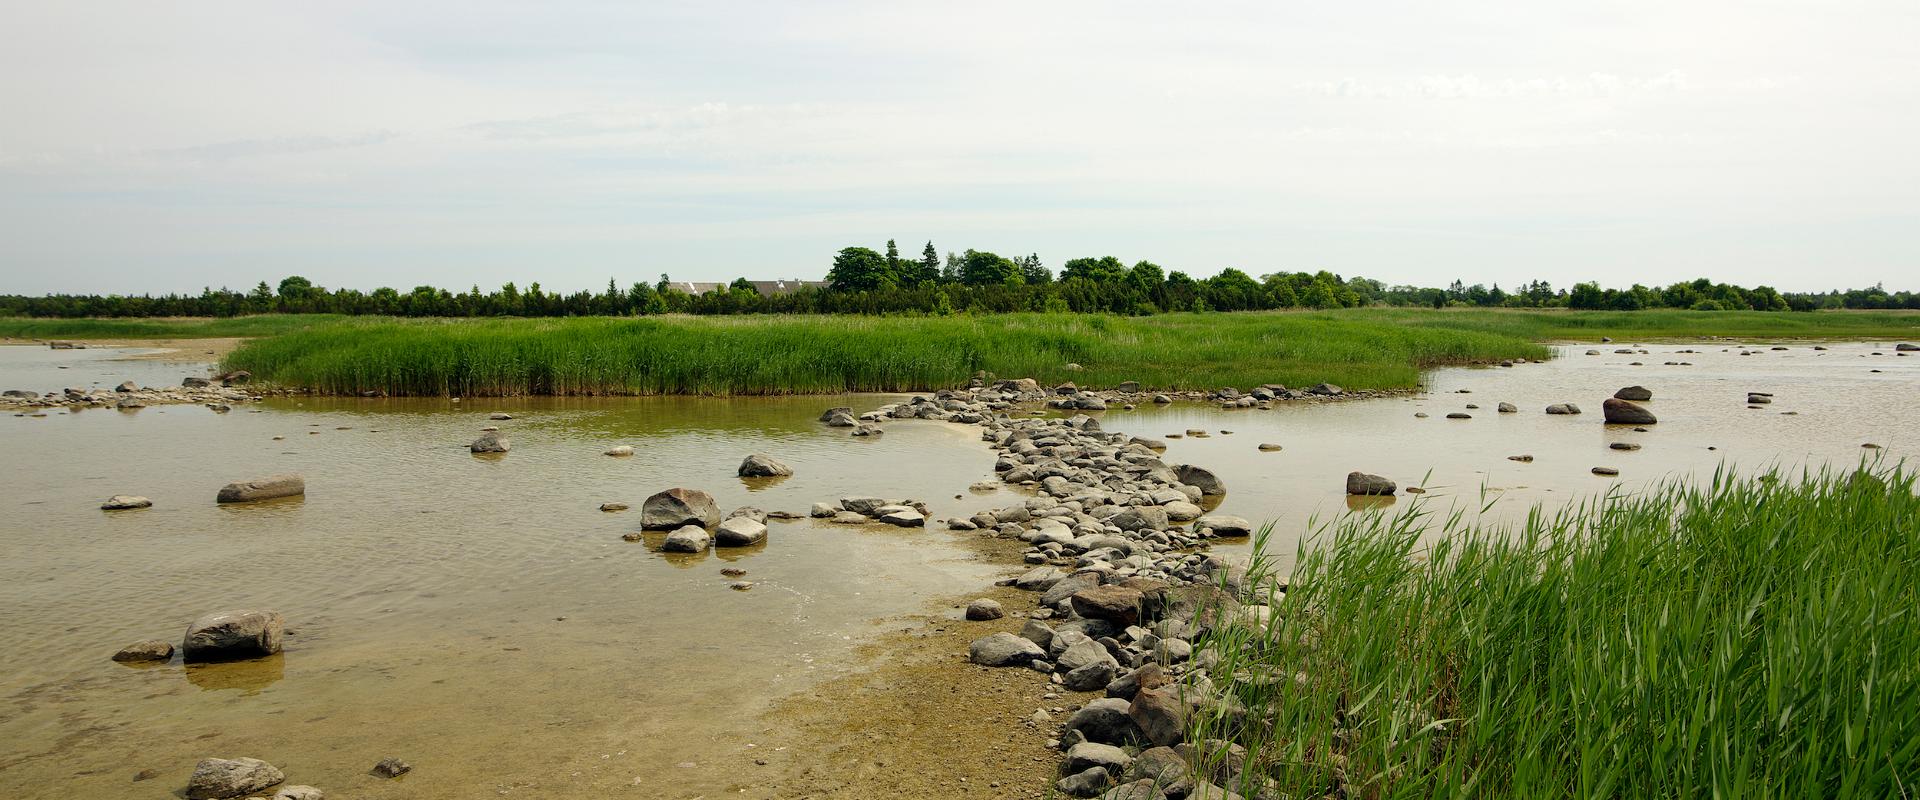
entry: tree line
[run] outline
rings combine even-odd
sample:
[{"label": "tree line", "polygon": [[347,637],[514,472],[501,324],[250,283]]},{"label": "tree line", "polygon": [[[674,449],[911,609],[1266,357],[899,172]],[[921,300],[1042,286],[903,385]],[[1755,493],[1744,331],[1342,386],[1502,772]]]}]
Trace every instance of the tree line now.
[{"label": "tree line", "polygon": [[1035,253],[1013,259],[977,249],[941,255],[929,241],[918,258],[903,258],[891,240],[882,251],[856,246],[842,249],[829,264],[826,285],[764,297],[744,278],[696,295],[677,288],[666,274],[655,283],[635,282],[624,288],[611,278],[605,291],[550,292],[534,281],[522,289],[512,282],[490,292],[475,286],[463,292],[422,285],[404,293],[386,286],[367,292],[349,288],[327,289],[295,275],[272,286],[263,281],[248,292],[208,288],[196,295],[0,295],[0,314],[39,317],[221,317],[265,313],[319,313],[424,317],[644,315],[675,313],[710,315],[772,313],[825,314],[1065,312],[1146,315],[1168,312],[1343,308],[1381,306],[1556,308],[1629,310],[1652,309],[1807,311],[1826,309],[1920,309],[1920,295],[1874,288],[1816,293],[1784,293],[1763,285],[1749,288],[1701,279],[1659,287],[1604,288],[1591,281],[1560,290],[1541,280],[1508,289],[1456,281],[1444,288],[1391,285],[1364,277],[1345,278],[1330,272],[1276,272],[1255,277],[1234,267],[1202,279],[1143,260],[1129,265],[1114,256],[1076,258],[1063,262],[1057,276]]}]

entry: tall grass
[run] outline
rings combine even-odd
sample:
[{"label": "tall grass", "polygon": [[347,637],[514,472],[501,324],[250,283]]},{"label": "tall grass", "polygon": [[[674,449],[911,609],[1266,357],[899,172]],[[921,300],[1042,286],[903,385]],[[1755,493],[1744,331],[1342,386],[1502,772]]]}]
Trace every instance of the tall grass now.
[{"label": "tall grass", "polygon": [[1370,308],[1337,313],[1357,314],[1378,321],[1506,334],[1537,341],[1554,340],[1594,341],[1600,337],[1658,339],[1681,339],[1713,336],[1764,339],[1826,339],[1849,338],[1882,339],[1920,336],[1920,313],[1908,311],[1829,311],[1806,313],[1740,311],[1717,312],[1661,309],[1637,311],[1586,311],[1510,309],[1450,309],[1446,310]]},{"label": "tall grass", "polygon": [[1742,479],[1724,470],[1702,486],[1677,483],[1533,516],[1513,530],[1476,526],[1458,514],[1442,519],[1421,505],[1395,515],[1361,514],[1339,519],[1300,548],[1284,594],[1267,575],[1273,622],[1228,624],[1202,646],[1221,662],[1213,674],[1235,699],[1196,717],[1192,739],[1230,738],[1250,751],[1240,780],[1248,796],[1266,781],[1293,798],[1339,792],[1350,798],[1535,797],[1898,798],[1920,793],[1920,507],[1906,469],[1865,469]]},{"label": "tall grass", "polygon": [[1339,315],[1275,314],[1183,314],[1144,318],[1079,315],[1018,314],[972,317],[699,317],[447,320],[360,319],[319,326],[249,343],[229,355],[224,365],[280,384],[338,393],[376,391],[406,395],[619,394],[758,394],[920,390],[962,385],[977,372],[1106,387],[1131,379],[1156,388],[1249,387],[1270,381],[1301,386],[1328,380],[1354,390],[1415,386],[1424,366],[1548,355],[1547,349],[1522,338],[1496,333],[1399,324]]},{"label": "tall grass", "polygon": [[337,321],[345,318],[338,315],[317,315],[268,314],[225,318],[97,318],[55,319],[0,316],[0,337],[35,339],[119,339],[252,337],[271,336]]}]

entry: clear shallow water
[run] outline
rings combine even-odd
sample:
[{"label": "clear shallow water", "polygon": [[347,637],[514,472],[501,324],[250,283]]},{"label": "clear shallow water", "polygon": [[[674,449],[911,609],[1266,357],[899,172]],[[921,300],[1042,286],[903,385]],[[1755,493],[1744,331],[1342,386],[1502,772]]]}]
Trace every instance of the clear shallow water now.
[{"label": "clear shallow water", "polygon": [[95,347],[71,350],[54,350],[43,345],[0,345],[0,390],[21,389],[45,394],[58,392],[67,387],[111,387],[130,379],[143,386],[179,386],[184,378],[191,376],[205,377],[209,372],[209,365],[182,361],[134,360],[131,356],[160,352],[151,348],[117,348]]},{"label": "clear shallow water", "polygon": [[[1168,462],[1201,464],[1225,478],[1229,492],[1218,511],[1277,523],[1271,548],[1289,554],[1309,521],[1380,504],[1373,499],[1349,501],[1343,490],[1345,473],[1356,469],[1427,489],[1429,502],[1478,508],[1485,488],[1493,520],[1518,521],[1538,502],[1553,505],[1611,490],[1630,491],[1650,483],[1685,476],[1708,477],[1724,463],[1744,468],[1857,463],[1862,457],[1911,455],[1920,444],[1920,426],[1911,421],[1920,402],[1920,358],[1896,357],[1890,344],[1830,343],[1825,352],[1797,342],[1780,351],[1715,343],[1644,345],[1649,354],[1613,354],[1622,344],[1561,347],[1555,360],[1506,368],[1453,368],[1429,372],[1424,392],[1411,397],[1358,402],[1283,405],[1273,410],[1228,410],[1189,404],[1106,412],[1103,427],[1151,437],[1204,428],[1210,438],[1169,440]],[[1660,419],[1645,432],[1602,424],[1601,402],[1620,387],[1638,384],[1654,392],[1646,406]],[[1575,402],[1585,413],[1573,416],[1545,415],[1547,404]],[[1774,403],[1750,410],[1745,402],[1748,391],[1774,392]],[[1596,465],[1618,468],[1618,478],[1592,475]],[[1641,444],[1638,451],[1611,451],[1613,441]],[[1496,413],[1500,401],[1513,402],[1519,413]],[[1532,463],[1510,462],[1507,455],[1534,455]],[[1283,445],[1280,452],[1260,452],[1262,442]],[[1469,420],[1445,419],[1450,412],[1468,412]],[[1666,361],[1691,362],[1693,366],[1662,366]],[[1386,508],[1412,501],[1403,495]]]},{"label": "clear shallow water", "polygon": [[[900,420],[875,440],[854,439],[814,422],[827,405],[875,406],[890,397],[778,399],[279,400],[222,415],[191,405],[0,418],[0,796],[14,797],[166,796],[182,787],[195,760],[211,755],[263,757],[337,797],[719,796],[730,777],[707,767],[751,754],[766,704],[849,667],[854,644],[874,634],[877,618],[923,610],[929,600],[972,592],[1009,568],[971,561],[955,536],[777,521],[765,548],[677,558],[620,539],[638,516],[597,511],[677,484],[712,491],[723,505],[794,511],[850,493],[923,498],[940,517],[1010,503],[1012,492],[954,498],[991,474],[992,457],[971,427]],[[1583,356],[1584,346],[1547,365],[1435,371],[1421,397],[1233,411],[1189,404],[1104,413],[1104,427],[1152,436],[1205,427],[1212,438],[1171,440],[1167,459],[1213,468],[1231,489],[1220,511],[1278,522],[1275,546],[1289,550],[1307,519],[1346,511],[1341,478],[1355,468],[1426,486],[1438,503],[1478,499],[1483,485],[1500,496],[1496,516],[1731,464],[1854,462],[1870,440],[1894,458],[1911,451],[1920,361],[1856,343],[1744,356],[1699,344],[1648,346],[1649,355]],[[282,610],[293,632],[281,658],[212,667],[126,667],[107,660],[117,647],[144,638],[177,641],[191,618],[208,611],[252,605]],[[172,384],[203,366],[103,360],[108,352],[0,348],[0,388],[59,388],[84,361],[96,382]],[[211,499],[222,483],[284,471],[305,473],[311,493],[302,500],[219,508]],[[1621,385],[1649,386],[1661,422],[1644,434],[1600,424],[1600,401]],[[732,476],[740,457],[759,450],[788,461],[799,474],[782,482],[750,485]],[[464,445],[492,423],[512,437],[512,453],[475,458]],[[386,755],[412,761],[417,772],[394,784],[364,775]],[[116,492],[151,496],[156,508],[107,515],[97,503]],[[730,591],[722,566],[747,568],[752,591]],[[1546,417],[1545,404],[1572,401],[1587,414]],[[1747,410],[1746,391],[1774,391],[1774,405]],[[600,455],[616,443],[635,446],[631,459]],[[1636,453],[1607,450],[1616,439],[1644,444]],[[1597,464],[1621,468],[1617,480],[1590,475]],[[142,768],[161,772],[152,782],[129,783]],[[1473,420],[1443,419],[1469,402]],[[1495,414],[1504,399],[1522,412]]]},{"label": "clear shallow water", "polygon": [[[724,509],[746,504],[804,513],[811,502],[859,494],[924,498],[943,515],[967,506],[952,495],[990,472],[992,457],[973,430],[936,423],[893,423],[885,436],[863,441],[813,422],[826,405],[875,405],[890,398],[532,400],[478,404],[377,400],[271,401],[258,413],[172,406],[0,418],[0,550],[0,794],[10,797],[110,796],[126,790],[137,770],[158,769],[162,777],[135,786],[154,796],[179,789],[199,757],[252,754],[338,796],[431,798],[685,785],[717,749],[744,749],[766,703],[846,667],[855,642],[874,632],[874,620],[989,583],[998,567],[976,563],[945,533],[774,522],[767,546],[704,556],[668,556],[620,536],[637,528],[638,512],[601,513],[602,501],[632,503],[675,484],[712,491]],[[107,660],[120,645],[153,637],[177,642],[193,616],[235,606],[280,609],[292,630],[284,656],[266,661],[205,667],[132,668]],[[306,475],[305,499],[219,507],[212,496],[225,482],[292,470]],[[750,486],[732,474],[744,454],[768,451],[796,468],[792,479]],[[464,449],[483,425],[500,425],[515,447],[502,457],[475,457]],[[417,773],[393,785],[363,774],[389,754],[413,762]],[[155,508],[108,514],[96,506],[115,492],[149,496]],[[747,568],[752,591],[731,591],[723,566]],[[600,455],[615,443],[636,447],[630,459]],[[520,418],[491,423],[497,409]]]}]

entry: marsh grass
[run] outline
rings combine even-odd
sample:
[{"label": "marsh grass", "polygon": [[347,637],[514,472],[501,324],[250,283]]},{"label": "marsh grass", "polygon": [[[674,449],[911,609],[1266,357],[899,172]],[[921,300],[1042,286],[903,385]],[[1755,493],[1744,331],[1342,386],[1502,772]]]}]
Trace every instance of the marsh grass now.
[{"label": "marsh grass", "polygon": [[310,328],[245,344],[224,363],[276,383],[336,393],[376,391],[400,395],[625,394],[764,394],[923,390],[964,385],[976,372],[1106,388],[1130,379],[1155,388],[1249,387],[1270,382],[1304,386],[1327,380],[1353,390],[1412,387],[1424,367],[1549,355],[1541,345],[1504,334],[1389,323],[1334,315],[1276,314],[1193,314],[1140,318],[1087,315],[1018,314],[945,317],[786,316],[445,320],[358,319]]},{"label": "marsh grass", "polygon": [[1196,717],[1189,739],[1230,738],[1250,751],[1239,789],[1249,796],[1266,780],[1288,797],[1361,797],[1891,798],[1915,796],[1920,764],[1920,508],[1909,471],[1868,465],[1858,470],[1740,477],[1724,470],[1702,484],[1672,483],[1630,496],[1609,496],[1552,513],[1537,511],[1514,529],[1474,525],[1460,512],[1442,517],[1422,502],[1397,514],[1355,514],[1338,519],[1301,545],[1283,593],[1273,560],[1257,560],[1253,572],[1272,602],[1272,624],[1228,624],[1201,647],[1220,661],[1213,674],[1235,700]]}]

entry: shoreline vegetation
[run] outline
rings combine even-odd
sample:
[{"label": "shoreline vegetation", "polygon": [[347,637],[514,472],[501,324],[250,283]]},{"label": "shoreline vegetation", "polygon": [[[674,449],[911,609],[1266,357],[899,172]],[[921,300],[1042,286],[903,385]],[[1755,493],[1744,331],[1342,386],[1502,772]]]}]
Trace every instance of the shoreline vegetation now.
[{"label": "shoreline vegetation", "polygon": [[1221,692],[1197,696],[1187,741],[1216,742],[1199,771],[1246,797],[1910,797],[1920,764],[1920,604],[1920,500],[1909,468],[1869,462],[1856,469],[1738,476],[1726,467],[1709,481],[1672,483],[1532,515],[1519,527],[1480,525],[1418,502],[1394,514],[1344,514],[1302,542],[1289,575],[1270,572],[1278,559],[1256,555],[1241,597],[1268,613],[1229,615],[1195,646]]},{"label": "shoreline vegetation", "polygon": [[1366,308],[1316,312],[1189,313],[1136,317],[1095,314],[1005,314],[933,316],[794,315],[424,319],[317,315],[266,315],[228,318],[51,320],[0,318],[0,337],[53,339],[248,337],[221,365],[284,388],[343,395],[443,396],[704,394],[737,395],[933,390],[964,385],[978,373],[1105,388],[1127,381],[1166,390],[1332,383],[1354,391],[1416,388],[1422,369],[1549,357],[1541,342],[1726,337],[1761,338],[1920,338],[1920,313],[1894,311],[1809,313],[1653,311],[1587,312],[1556,310]]}]

